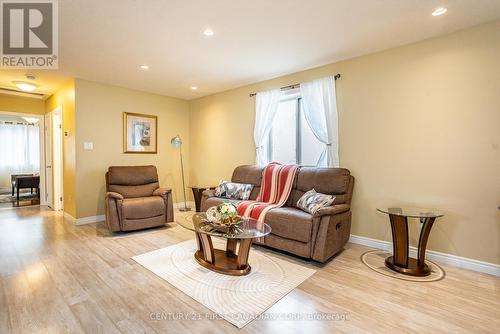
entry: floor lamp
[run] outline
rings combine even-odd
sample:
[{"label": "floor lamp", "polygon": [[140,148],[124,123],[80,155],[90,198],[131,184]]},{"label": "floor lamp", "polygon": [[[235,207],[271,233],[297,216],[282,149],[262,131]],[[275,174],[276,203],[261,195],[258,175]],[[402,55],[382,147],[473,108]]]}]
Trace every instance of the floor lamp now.
[{"label": "floor lamp", "polygon": [[178,210],[183,212],[192,210],[187,206],[186,197],[186,190],[184,178],[183,160],[182,151],[182,141],[179,135],[177,135],[171,139],[171,143],[174,147],[178,147],[179,149],[181,166],[182,180],[183,189],[184,203],[184,207]]}]

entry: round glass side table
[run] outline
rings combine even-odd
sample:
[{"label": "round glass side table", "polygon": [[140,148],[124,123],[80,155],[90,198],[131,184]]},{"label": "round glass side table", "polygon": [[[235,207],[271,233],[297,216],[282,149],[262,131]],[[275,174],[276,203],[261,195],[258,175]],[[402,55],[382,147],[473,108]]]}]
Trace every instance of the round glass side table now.
[{"label": "round glass side table", "polygon": [[[381,207],[376,210],[389,215],[392,230],[393,248],[393,255],[386,258],[385,263],[386,267],[403,274],[415,276],[426,276],[430,274],[430,269],[425,262],[425,255],[428,238],[433,224],[436,218],[442,217],[443,213],[434,209],[429,209],[406,207]],[[418,218],[421,224],[417,255],[416,259],[409,256],[408,218]]]}]

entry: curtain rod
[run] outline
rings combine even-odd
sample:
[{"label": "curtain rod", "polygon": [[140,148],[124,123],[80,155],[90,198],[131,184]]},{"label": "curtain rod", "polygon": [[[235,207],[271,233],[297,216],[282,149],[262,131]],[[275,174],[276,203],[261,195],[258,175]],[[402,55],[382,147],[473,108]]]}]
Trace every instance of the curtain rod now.
[{"label": "curtain rod", "polygon": [[[280,90],[285,90],[294,89],[300,87],[300,84],[295,84],[286,86],[280,88]],[[340,78],[341,78],[341,74],[336,74],[335,76],[334,74],[334,79],[337,80]],[[249,97],[253,97],[257,95],[257,93],[253,93],[249,94]]]},{"label": "curtain rod", "polygon": [[13,125],[20,125],[35,126],[35,123],[22,122],[6,121],[0,121],[0,124]]}]

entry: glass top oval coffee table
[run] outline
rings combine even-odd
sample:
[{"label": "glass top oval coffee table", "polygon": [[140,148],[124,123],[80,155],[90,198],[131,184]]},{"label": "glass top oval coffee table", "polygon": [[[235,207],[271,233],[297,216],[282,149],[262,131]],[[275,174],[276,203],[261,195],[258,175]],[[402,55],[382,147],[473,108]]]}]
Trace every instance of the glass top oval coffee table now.
[{"label": "glass top oval coffee table", "polygon": [[[408,207],[381,207],[376,210],[389,215],[391,225],[393,242],[393,256],[387,257],[385,261],[386,267],[403,274],[415,276],[426,276],[430,274],[430,269],[425,262],[425,254],[428,238],[433,224],[436,218],[442,217],[444,214],[438,210]],[[409,257],[408,218],[418,218],[422,224],[420,232],[417,254],[417,259]]]},{"label": "glass top oval coffee table", "polygon": [[[219,273],[237,276],[245,275],[249,273],[251,268],[248,262],[248,256],[253,239],[263,237],[267,235],[271,232],[270,226],[264,223],[260,223],[256,220],[249,218],[240,217],[238,224],[228,226],[212,223],[207,220],[205,213],[196,213],[193,215],[186,215],[176,221],[179,225],[196,233],[197,249],[194,255],[197,262],[206,268]],[[214,249],[211,236],[219,237],[226,239],[226,250]]]}]

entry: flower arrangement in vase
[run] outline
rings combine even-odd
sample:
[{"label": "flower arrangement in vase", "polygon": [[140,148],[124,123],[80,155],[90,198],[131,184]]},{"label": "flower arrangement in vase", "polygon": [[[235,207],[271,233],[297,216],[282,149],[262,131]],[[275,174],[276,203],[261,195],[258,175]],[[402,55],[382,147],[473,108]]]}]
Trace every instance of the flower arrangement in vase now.
[{"label": "flower arrangement in vase", "polygon": [[222,225],[226,225],[228,226],[233,225],[239,223],[239,218],[237,214],[237,208],[232,202],[226,201],[216,206],[212,207],[207,210],[206,215],[208,220],[213,223],[218,223]]}]

